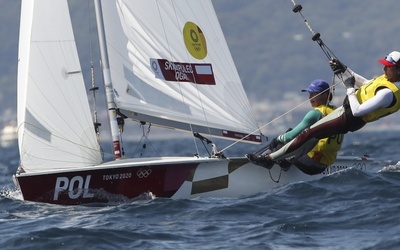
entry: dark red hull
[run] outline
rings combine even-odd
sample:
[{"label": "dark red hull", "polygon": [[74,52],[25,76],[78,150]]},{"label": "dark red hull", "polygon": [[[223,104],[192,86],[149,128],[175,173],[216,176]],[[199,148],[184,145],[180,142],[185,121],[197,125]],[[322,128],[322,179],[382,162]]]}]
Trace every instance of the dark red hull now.
[{"label": "dark red hull", "polygon": [[182,185],[186,181],[190,181],[198,164],[196,163],[188,163],[177,165],[156,165],[145,167],[136,167],[101,168],[84,171],[63,172],[58,173],[34,175],[18,174],[15,176],[25,200],[55,204],[72,205],[86,203],[118,201],[131,199],[150,192],[157,197],[171,197]]}]

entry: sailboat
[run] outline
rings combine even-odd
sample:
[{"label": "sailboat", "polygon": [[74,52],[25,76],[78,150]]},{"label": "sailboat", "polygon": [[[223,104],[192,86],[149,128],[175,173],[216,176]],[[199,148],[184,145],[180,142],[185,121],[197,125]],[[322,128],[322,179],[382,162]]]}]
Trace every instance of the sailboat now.
[{"label": "sailboat", "polygon": [[100,49],[102,70],[113,153],[113,159],[104,162],[100,145],[98,123],[91,110],[79,59],[67,0],[22,0],[19,45],[18,78],[18,138],[20,165],[13,179],[22,194],[24,200],[66,205],[134,199],[140,197],[165,197],[175,199],[201,197],[244,197],[267,191],[279,186],[294,182],[313,180],[335,171],[351,167],[366,169],[373,162],[367,157],[340,157],[325,173],[318,175],[306,175],[295,167],[283,172],[278,165],[269,170],[250,162],[244,157],[227,157],[212,143],[212,154],[206,157],[194,156],[145,157],[125,158],[122,142],[123,131],[120,126],[125,122],[133,122],[155,125],[192,134],[204,139],[203,135],[250,143],[262,143],[264,138],[258,126],[210,0],[145,0],[94,0]]}]

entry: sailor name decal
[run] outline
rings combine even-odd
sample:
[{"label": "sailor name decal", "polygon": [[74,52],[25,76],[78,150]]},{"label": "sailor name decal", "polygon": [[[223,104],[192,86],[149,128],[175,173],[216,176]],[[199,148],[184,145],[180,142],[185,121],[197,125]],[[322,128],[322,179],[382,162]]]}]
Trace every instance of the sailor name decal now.
[{"label": "sailor name decal", "polygon": [[155,77],[161,79],[169,81],[184,82],[190,82],[198,84],[215,85],[215,80],[213,72],[212,65],[205,63],[191,63],[173,62],[163,59],[158,59],[150,58],[150,64],[152,69],[155,74]]}]

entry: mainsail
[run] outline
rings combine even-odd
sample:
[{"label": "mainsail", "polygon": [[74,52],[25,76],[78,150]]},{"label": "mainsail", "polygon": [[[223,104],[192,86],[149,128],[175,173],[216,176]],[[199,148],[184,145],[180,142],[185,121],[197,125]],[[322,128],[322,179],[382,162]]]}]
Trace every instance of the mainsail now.
[{"label": "mainsail", "polygon": [[238,139],[250,134],[245,140],[261,141],[260,132],[238,74],[213,7],[210,0],[171,0],[167,1],[149,0],[119,0],[115,1],[103,0],[102,3],[111,73],[117,106],[124,115],[136,120],[173,128]]},{"label": "mainsail", "polygon": [[67,1],[63,0],[32,0],[30,1],[22,1],[21,12],[21,24],[19,50],[18,79],[18,134],[21,165],[24,171],[29,172],[67,168],[77,168],[83,166],[99,164],[101,160],[100,148],[95,133],[85,89],[72,28]]}]

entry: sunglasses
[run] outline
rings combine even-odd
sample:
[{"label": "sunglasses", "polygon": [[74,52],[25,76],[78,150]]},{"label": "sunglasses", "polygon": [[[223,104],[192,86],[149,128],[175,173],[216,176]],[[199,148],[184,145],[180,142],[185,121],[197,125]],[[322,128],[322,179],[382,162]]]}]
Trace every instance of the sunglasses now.
[{"label": "sunglasses", "polygon": [[389,62],[395,64],[393,65],[397,65],[397,63],[392,57],[388,55],[389,56],[385,56],[385,60]]}]

